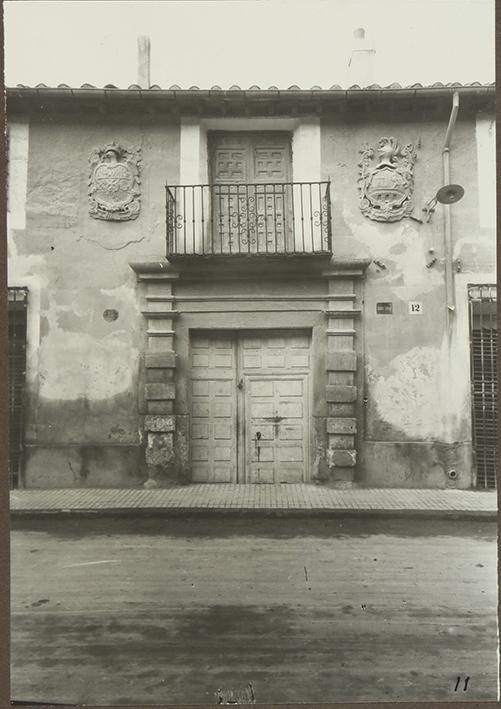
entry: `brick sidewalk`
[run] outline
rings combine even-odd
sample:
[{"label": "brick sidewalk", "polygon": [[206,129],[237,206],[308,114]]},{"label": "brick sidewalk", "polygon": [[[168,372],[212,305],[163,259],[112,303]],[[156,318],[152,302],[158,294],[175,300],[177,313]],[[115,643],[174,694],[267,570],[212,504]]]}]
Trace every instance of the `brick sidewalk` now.
[{"label": "brick sidewalk", "polygon": [[83,513],[98,512],[110,514],[133,514],[150,513],[175,514],[206,511],[224,513],[252,512],[299,513],[352,513],[396,515],[444,516],[495,519],[497,512],[497,494],[493,491],[390,489],[333,489],[312,485],[293,484],[271,485],[195,484],[187,486],[155,490],[135,489],[92,489],[88,488],[15,490],[10,493],[11,513]]}]

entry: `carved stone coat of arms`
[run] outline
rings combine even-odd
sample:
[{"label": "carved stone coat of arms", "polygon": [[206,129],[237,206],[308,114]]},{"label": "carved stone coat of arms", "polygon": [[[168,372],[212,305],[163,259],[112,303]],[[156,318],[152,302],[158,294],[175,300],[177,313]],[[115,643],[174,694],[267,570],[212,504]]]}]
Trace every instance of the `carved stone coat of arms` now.
[{"label": "carved stone coat of arms", "polygon": [[141,160],[139,147],[129,150],[113,142],[93,151],[89,159],[91,166],[89,182],[89,195],[90,203],[89,214],[96,219],[119,221],[129,220],[137,218],[140,210],[140,189],[139,168]]},{"label": "carved stone coat of arms", "polygon": [[[369,218],[378,221],[390,222],[397,221],[412,213],[414,207],[412,199],[413,187],[413,168],[416,157],[414,146],[410,143],[402,147],[393,137],[381,137],[378,143],[377,150],[365,143],[360,151],[362,158],[359,163],[360,175],[358,180],[360,196],[360,208],[363,214]],[[379,153],[379,161],[375,164],[374,157],[376,152]]]}]

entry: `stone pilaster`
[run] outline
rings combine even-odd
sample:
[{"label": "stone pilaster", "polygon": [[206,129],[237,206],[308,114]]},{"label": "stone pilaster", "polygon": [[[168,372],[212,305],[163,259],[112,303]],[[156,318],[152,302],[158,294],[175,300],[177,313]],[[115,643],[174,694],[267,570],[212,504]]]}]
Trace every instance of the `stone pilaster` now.
[{"label": "stone pilaster", "polygon": [[326,427],[328,442],[327,459],[329,471],[329,482],[339,486],[351,486],[354,482],[357,459],[356,440],[357,430],[356,404],[359,394],[356,383],[356,374],[358,365],[355,338],[360,325],[361,313],[355,289],[356,279],[363,276],[369,262],[359,262],[351,267],[335,268],[324,274],[328,278],[327,335],[327,348],[326,359],[327,381],[326,393],[327,411]]},{"label": "stone pilaster", "polygon": [[175,334],[175,320],[177,313],[174,308],[173,286],[179,274],[164,268],[158,268],[161,264],[130,264],[138,275],[138,280],[144,283],[143,308],[142,312],[147,321],[146,334],[146,350],[144,356],[144,405],[143,428],[146,446],[145,450],[148,478],[144,484],[147,489],[172,484],[175,480],[175,462],[174,437],[176,426],[175,406],[176,390],[175,378],[176,358],[174,342]]}]

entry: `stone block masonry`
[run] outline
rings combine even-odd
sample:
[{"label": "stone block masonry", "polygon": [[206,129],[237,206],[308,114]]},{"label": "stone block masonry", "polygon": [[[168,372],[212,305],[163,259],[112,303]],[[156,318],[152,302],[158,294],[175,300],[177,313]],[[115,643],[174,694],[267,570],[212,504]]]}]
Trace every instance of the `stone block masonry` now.
[{"label": "stone block masonry", "polygon": [[175,430],[175,417],[171,415],[172,416],[152,415],[146,415],[144,418],[144,430],[150,432],[164,432],[168,431],[171,432]]},{"label": "stone block masonry", "polygon": [[355,280],[363,277],[369,263],[365,262],[350,264],[349,268],[342,266],[324,274],[328,279],[327,344],[326,366],[327,374],[326,398],[328,414],[326,421],[326,429],[328,440],[327,461],[329,472],[329,482],[344,487],[352,485],[355,480],[356,468],[356,437],[357,431],[356,404],[359,394],[356,384],[356,375],[358,363],[357,353],[355,349],[355,338],[360,319],[361,311],[356,306]]},{"label": "stone block masonry", "polygon": [[176,393],[174,374],[176,366],[176,355],[174,349],[174,322],[177,314],[173,308],[173,284],[179,275],[175,272],[158,270],[152,271],[148,264],[130,264],[138,276],[138,280],[146,285],[144,301],[146,305],[142,312],[147,321],[147,348],[144,358],[144,398],[146,411],[143,421],[143,427],[146,447],[145,454],[148,471],[148,478],[144,484],[146,488],[162,487],[176,483],[174,435],[176,423],[174,412]]},{"label": "stone block masonry", "polygon": [[327,402],[337,403],[342,402],[352,403],[356,401],[357,397],[357,386],[327,385],[326,398]]}]

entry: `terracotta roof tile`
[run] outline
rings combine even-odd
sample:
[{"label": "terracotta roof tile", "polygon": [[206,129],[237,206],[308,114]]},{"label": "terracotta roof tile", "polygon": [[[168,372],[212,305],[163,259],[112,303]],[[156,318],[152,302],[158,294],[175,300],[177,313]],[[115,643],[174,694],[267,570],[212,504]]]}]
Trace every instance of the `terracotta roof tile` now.
[{"label": "terracotta roof tile", "polygon": [[[362,87],[358,83],[345,88],[338,84],[334,84],[327,88],[315,85],[309,89],[303,89],[297,85],[292,85],[285,89],[279,89],[275,84],[266,88],[262,88],[257,85],[252,85],[247,90],[237,85],[232,85],[229,89],[225,89],[218,85],[211,86],[210,91],[240,92],[245,91],[253,92],[266,91],[276,91],[285,92],[290,91],[307,93],[311,91],[372,91],[430,89],[461,88],[490,88],[495,86],[495,82],[485,83],[475,81],[468,83],[452,82],[445,84],[441,82],[436,82],[432,84],[424,85],[419,82],[403,86],[399,83],[394,83],[384,86],[376,83]],[[172,85],[165,89],[157,84],[152,84],[148,90],[136,84],[129,85],[125,90],[113,84],[106,84],[102,88],[86,82],[79,87],[73,87],[64,83],[51,87],[43,83],[32,86],[19,83],[13,88],[30,90],[37,89],[45,90],[66,89],[77,91],[81,89],[100,91],[104,90],[131,91],[191,91],[195,92],[200,91],[208,92],[206,90],[194,85],[185,90],[177,84]]]}]

